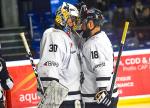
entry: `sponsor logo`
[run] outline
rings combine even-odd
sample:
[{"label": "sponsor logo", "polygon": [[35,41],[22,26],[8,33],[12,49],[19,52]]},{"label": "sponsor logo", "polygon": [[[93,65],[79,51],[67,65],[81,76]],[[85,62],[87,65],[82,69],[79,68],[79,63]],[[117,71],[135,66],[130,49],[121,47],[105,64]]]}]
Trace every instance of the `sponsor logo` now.
[{"label": "sponsor logo", "polygon": [[57,62],[53,61],[46,61],[44,64],[44,66],[53,66],[58,67],[59,65]]},{"label": "sponsor logo", "polygon": [[31,93],[27,94],[21,94],[19,97],[19,101],[22,102],[27,102],[31,103],[32,102],[40,99],[40,97],[36,94],[38,93]]},{"label": "sponsor logo", "polygon": [[95,66],[93,70],[95,71],[95,69],[99,67],[100,68],[105,66],[105,62],[103,62]]},{"label": "sponsor logo", "polygon": [[71,51],[71,54],[73,54],[77,51]]}]

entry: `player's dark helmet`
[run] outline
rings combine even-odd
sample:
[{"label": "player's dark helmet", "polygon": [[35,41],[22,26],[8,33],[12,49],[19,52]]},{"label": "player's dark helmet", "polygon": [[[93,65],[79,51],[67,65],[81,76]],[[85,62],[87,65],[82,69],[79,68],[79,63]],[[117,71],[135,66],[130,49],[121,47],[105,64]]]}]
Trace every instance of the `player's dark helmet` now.
[{"label": "player's dark helmet", "polygon": [[82,20],[88,22],[89,20],[93,20],[95,25],[99,26],[103,26],[103,25],[105,21],[104,16],[103,16],[101,11],[99,9],[93,8],[89,8],[91,9],[88,9],[85,15],[85,18]]}]

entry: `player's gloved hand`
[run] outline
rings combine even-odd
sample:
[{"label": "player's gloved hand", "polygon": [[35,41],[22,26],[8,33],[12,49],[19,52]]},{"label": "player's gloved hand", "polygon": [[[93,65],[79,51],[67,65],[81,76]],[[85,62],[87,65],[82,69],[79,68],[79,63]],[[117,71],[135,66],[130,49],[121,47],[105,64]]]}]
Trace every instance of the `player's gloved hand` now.
[{"label": "player's gloved hand", "polygon": [[109,107],[111,103],[111,97],[109,93],[108,93],[106,89],[102,89],[104,90],[99,90],[96,94],[94,99],[96,100],[99,105],[100,103],[105,105],[105,106]]},{"label": "player's gloved hand", "polygon": [[9,78],[8,70],[7,69],[5,60],[0,56],[0,80],[7,80],[5,79]]}]

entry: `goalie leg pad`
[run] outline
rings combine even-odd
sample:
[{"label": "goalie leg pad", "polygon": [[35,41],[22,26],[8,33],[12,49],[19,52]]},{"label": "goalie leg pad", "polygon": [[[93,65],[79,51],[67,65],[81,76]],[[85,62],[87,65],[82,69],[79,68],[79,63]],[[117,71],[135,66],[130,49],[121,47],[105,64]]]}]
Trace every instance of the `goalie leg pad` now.
[{"label": "goalie leg pad", "polygon": [[42,98],[39,104],[38,103],[38,108],[59,108],[59,107],[67,95],[69,91],[68,88],[67,88],[61,84],[54,80],[50,82],[45,92],[43,97]]}]

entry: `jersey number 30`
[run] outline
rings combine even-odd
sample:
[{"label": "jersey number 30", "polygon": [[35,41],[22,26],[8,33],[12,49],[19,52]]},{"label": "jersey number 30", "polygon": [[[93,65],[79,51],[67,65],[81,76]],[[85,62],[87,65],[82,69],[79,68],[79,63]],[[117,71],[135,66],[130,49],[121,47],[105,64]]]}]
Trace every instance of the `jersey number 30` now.
[{"label": "jersey number 30", "polygon": [[54,44],[50,44],[49,47],[49,52],[57,52],[58,45]]}]

